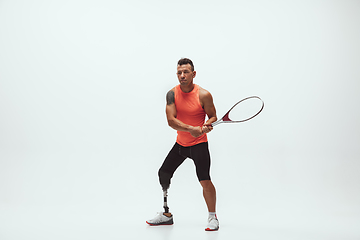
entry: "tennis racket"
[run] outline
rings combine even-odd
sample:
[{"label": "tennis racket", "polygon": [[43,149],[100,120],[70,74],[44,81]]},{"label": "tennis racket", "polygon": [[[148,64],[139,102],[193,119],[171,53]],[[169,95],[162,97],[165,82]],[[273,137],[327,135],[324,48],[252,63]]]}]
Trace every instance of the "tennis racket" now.
[{"label": "tennis racket", "polygon": [[264,107],[264,103],[260,97],[256,96],[250,96],[239,101],[219,120],[211,124],[213,127],[219,124],[224,123],[236,123],[248,121],[256,116],[262,111]]}]

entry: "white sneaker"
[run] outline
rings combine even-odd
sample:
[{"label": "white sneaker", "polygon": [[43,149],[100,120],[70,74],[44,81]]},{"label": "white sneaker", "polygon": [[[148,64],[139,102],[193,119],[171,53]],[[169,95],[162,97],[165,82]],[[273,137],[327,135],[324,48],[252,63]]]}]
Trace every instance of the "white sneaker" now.
[{"label": "white sneaker", "polygon": [[219,228],[219,222],[217,218],[215,217],[211,218],[209,218],[208,221],[208,223],[205,229],[205,231],[217,231]]},{"label": "white sneaker", "polygon": [[164,213],[165,212],[158,212],[156,216],[153,219],[146,221],[146,223],[152,226],[163,225],[172,225],[173,223],[173,215],[172,215],[169,217],[165,216]]}]

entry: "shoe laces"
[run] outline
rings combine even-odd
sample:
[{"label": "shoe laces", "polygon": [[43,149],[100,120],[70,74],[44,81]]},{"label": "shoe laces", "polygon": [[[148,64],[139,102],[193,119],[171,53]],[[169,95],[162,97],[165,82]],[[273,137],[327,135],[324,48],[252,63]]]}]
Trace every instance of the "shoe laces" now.
[{"label": "shoe laces", "polygon": [[209,223],[213,220],[219,221],[218,220],[216,217],[209,217],[208,220]]},{"label": "shoe laces", "polygon": [[162,221],[162,218],[163,212],[157,212],[157,214],[153,219],[154,222],[158,223]]}]

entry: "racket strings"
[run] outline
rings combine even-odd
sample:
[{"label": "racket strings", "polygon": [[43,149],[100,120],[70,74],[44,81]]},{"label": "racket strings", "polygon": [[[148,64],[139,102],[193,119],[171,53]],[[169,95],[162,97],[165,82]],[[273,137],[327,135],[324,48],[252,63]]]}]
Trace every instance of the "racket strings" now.
[{"label": "racket strings", "polygon": [[261,99],[257,97],[250,97],[245,99],[244,99],[233,106],[233,108],[221,119],[224,121],[238,122],[239,121],[245,121],[257,115],[262,109],[264,104],[263,103]]},{"label": "racket strings", "polygon": [[244,99],[236,103],[221,119],[211,125],[213,126],[217,125],[221,123],[230,123],[243,122],[251,119],[256,116],[262,111],[264,107],[264,103],[259,97],[255,96],[251,96]]}]

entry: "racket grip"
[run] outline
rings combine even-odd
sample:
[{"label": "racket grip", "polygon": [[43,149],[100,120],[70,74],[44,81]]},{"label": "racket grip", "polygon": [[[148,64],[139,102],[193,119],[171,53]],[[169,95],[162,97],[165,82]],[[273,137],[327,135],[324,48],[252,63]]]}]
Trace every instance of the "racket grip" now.
[{"label": "racket grip", "polygon": [[211,123],[210,126],[213,127],[219,124],[221,121],[218,121]]}]

